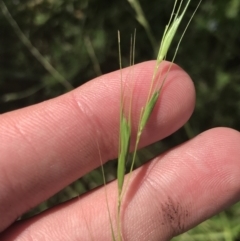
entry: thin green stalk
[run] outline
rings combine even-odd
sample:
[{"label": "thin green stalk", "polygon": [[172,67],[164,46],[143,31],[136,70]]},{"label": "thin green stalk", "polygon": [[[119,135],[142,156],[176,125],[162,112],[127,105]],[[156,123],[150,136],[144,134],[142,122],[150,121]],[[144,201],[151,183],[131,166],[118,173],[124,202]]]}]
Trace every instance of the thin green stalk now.
[{"label": "thin green stalk", "polygon": [[137,21],[142,25],[146,32],[149,39],[154,50],[155,52],[157,48],[157,42],[152,32],[152,30],[146,18],[143,10],[138,0],[128,0],[129,3],[134,10],[135,10],[136,16]]},{"label": "thin green stalk", "polygon": [[100,149],[98,141],[97,144],[100,160],[101,164],[101,168],[103,179],[103,183],[105,188],[104,188],[106,200],[107,207],[108,217],[110,222],[110,226],[112,238],[113,241],[117,241],[116,240],[113,227],[112,218],[111,218],[109,205],[107,192],[106,187],[106,182],[105,173],[104,171],[102,159]]},{"label": "thin green stalk", "polygon": [[[121,86],[120,107],[120,124],[119,143],[118,164],[117,172],[118,188],[118,198],[117,219],[117,228],[118,232],[117,236],[119,241],[121,241],[122,240],[121,235],[121,225],[120,219],[121,197],[124,180],[125,170],[125,165],[129,155],[129,151],[131,134],[131,123],[130,116],[129,116],[128,120],[124,115],[124,102],[123,93],[122,72],[121,51],[121,42],[120,33],[118,30],[118,38],[119,54],[119,58]],[[129,110],[129,115],[130,115],[130,111]]]},{"label": "thin green stalk", "polygon": [[0,7],[4,16],[7,20],[14,30],[18,37],[21,41],[28,49],[31,53],[41,64],[51,75],[69,91],[73,89],[73,86],[56,70],[41,54],[38,50],[38,49],[34,47],[30,41],[24,34],[17,23],[13,18],[8,10],[7,6],[5,4],[2,0],[0,0]]},{"label": "thin green stalk", "polygon": [[87,51],[92,62],[94,70],[97,76],[101,76],[102,74],[101,68],[97,57],[93,46],[90,38],[89,35],[86,34],[84,37],[84,41],[86,48]]},{"label": "thin green stalk", "polygon": [[[133,93],[131,93],[130,103],[129,106],[128,112],[125,116],[124,109],[124,98],[122,78],[122,74],[121,69],[122,71],[121,57],[120,34],[118,31],[119,58],[120,64],[121,81],[120,114],[120,124],[119,143],[118,166],[117,170],[118,188],[118,205],[117,214],[118,240],[120,241],[122,240],[121,231],[120,213],[122,198],[122,192],[124,181],[126,162],[128,161],[131,135],[131,125],[132,101]],[[136,35],[136,28],[132,37],[131,35],[130,48],[130,61],[131,73],[132,73],[134,66],[135,53]]]},{"label": "thin green stalk", "polygon": [[5,94],[0,97],[0,101],[5,102],[7,102],[19,100],[30,96],[34,94],[46,86],[44,84],[40,84],[40,85],[35,86],[26,90],[19,92],[14,92]]}]

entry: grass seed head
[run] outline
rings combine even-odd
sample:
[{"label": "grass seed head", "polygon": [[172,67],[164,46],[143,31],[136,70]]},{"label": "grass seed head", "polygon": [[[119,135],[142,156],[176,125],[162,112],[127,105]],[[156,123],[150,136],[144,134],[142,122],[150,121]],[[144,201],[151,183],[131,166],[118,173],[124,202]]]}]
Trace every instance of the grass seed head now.
[{"label": "grass seed head", "polygon": [[129,152],[130,141],[131,133],[131,128],[129,123],[125,117],[123,116],[122,115],[120,126],[120,148],[118,160],[118,168],[117,172],[118,186],[118,190],[120,194],[121,194],[124,181],[125,169],[125,165],[128,158]]}]

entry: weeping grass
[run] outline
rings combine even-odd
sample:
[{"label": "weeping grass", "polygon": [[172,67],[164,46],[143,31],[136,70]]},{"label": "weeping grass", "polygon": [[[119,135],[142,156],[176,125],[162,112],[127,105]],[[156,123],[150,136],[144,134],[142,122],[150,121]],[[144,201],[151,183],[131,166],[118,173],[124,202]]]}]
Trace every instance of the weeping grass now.
[{"label": "weeping grass", "polygon": [[[179,1],[175,0],[172,12],[170,18],[169,23],[166,25],[160,45],[157,57],[156,64],[154,69],[148,95],[145,106],[142,107],[140,114],[139,122],[137,132],[134,150],[132,157],[130,170],[129,171],[130,175],[126,182],[125,190],[123,190],[124,186],[126,169],[125,169],[130,153],[129,149],[130,147],[130,141],[132,136],[131,125],[131,102],[130,105],[130,111],[127,111],[128,115],[125,115],[124,104],[124,98],[122,78],[122,73],[121,76],[121,81],[120,114],[120,125],[118,162],[117,174],[118,190],[117,217],[117,237],[114,236],[113,240],[123,241],[121,230],[121,207],[123,198],[126,191],[129,185],[130,180],[136,158],[137,151],[142,134],[145,128],[157,102],[161,93],[161,90],[167,77],[167,74],[158,88],[158,81],[157,74],[161,63],[165,60],[170,47],[175,35],[182,20],[191,1],[192,0],[188,0],[183,9],[183,0]],[[189,21],[180,39],[176,49],[175,54],[172,61],[173,61],[177,53],[180,43],[185,32],[195,13],[201,2],[201,0]],[[118,31],[119,60],[120,72],[122,71],[120,38],[120,34]],[[138,11],[137,13],[139,14],[139,5],[134,5]],[[134,54],[129,58],[134,60]],[[131,4],[138,2],[136,1],[130,1]],[[134,53],[134,49],[131,49],[130,53]],[[147,28],[147,23],[143,25]],[[167,73],[169,72],[171,65],[170,66]],[[134,36],[134,44],[135,42],[135,35]]]}]

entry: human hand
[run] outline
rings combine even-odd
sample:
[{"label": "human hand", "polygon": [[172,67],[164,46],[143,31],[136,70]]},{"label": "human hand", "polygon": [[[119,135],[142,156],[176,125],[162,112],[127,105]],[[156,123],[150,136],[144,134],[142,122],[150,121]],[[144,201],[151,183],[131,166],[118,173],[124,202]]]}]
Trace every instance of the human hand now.
[{"label": "human hand", "polygon": [[[59,240],[111,240],[111,233],[106,203],[105,186],[80,197],[51,209],[26,221],[14,222],[20,215],[48,198],[76,179],[100,165],[99,156],[99,151],[103,162],[116,157],[118,147],[119,97],[120,93],[119,72],[114,72],[96,79],[71,92],[57,98],[27,108],[4,114],[0,118],[0,232],[0,240]],[[122,233],[125,240],[169,240],[175,235],[186,231],[201,222],[224,209],[240,199],[240,168],[239,164],[240,150],[239,146],[240,136],[238,132],[227,128],[217,128],[204,132],[191,140],[165,153],[133,172],[129,189],[123,201],[122,212]],[[194,108],[195,100],[195,94],[193,84],[187,74],[177,66],[173,65],[166,82],[159,100],[141,138],[140,147],[145,146],[169,135],[178,129],[188,120]],[[149,82],[155,63],[151,61],[134,66],[134,71],[133,128],[135,132],[140,111],[148,92]],[[117,198],[117,185],[115,181],[106,186],[111,216],[115,217]],[[128,86],[129,78],[129,70],[125,69],[123,73],[123,80]],[[131,94],[130,88],[126,88],[126,96]],[[164,63],[165,71],[169,64]],[[96,141],[99,145],[99,150],[96,146]]]}]

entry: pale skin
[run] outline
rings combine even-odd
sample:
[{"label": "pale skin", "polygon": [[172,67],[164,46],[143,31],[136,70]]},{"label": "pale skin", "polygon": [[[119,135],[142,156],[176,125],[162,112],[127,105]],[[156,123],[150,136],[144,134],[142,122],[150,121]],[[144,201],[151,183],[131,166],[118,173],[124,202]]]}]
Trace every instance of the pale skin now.
[{"label": "pale skin", "polygon": [[[28,220],[20,222],[14,222],[20,215],[48,198],[67,185],[94,168],[100,165],[99,152],[96,144],[96,140],[99,145],[102,161],[105,162],[117,156],[119,119],[119,71],[95,79],[73,91],[57,98],[26,108],[1,115],[0,120],[0,240],[72,240],[111,240],[111,236],[104,187],[96,189],[90,193],[54,208]],[[215,128],[204,132],[189,141],[178,146],[160,156],[138,169],[133,174],[129,188],[123,201],[122,212],[122,234],[124,240],[170,240],[173,236],[186,231],[203,221],[240,200],[240,135],[238,131],[226,128]],[[140,142],[142,147],[168,136],[182,126],[190,117],[194,109],[195,101],[195,93],[193,84],[189,76],[181,69],[174,65],[171,70],[164,86],[162,94],[147,125]],[[151,61],[137,65],[134,69],[134,78],[129,80],[129,69],[123,70],[123,80],[129,87],[133,86],[134,95],[133,102],[133,127],[135,131],[141,107],[144,103],[155,62]],[[110,211],[113,217],[116,213],[117,185],[115,181],[107,186],[108,199]],[[127,98],[131,92],[131,88],[125,88]],[[164,63],[165,71],[169,64]]]}]

